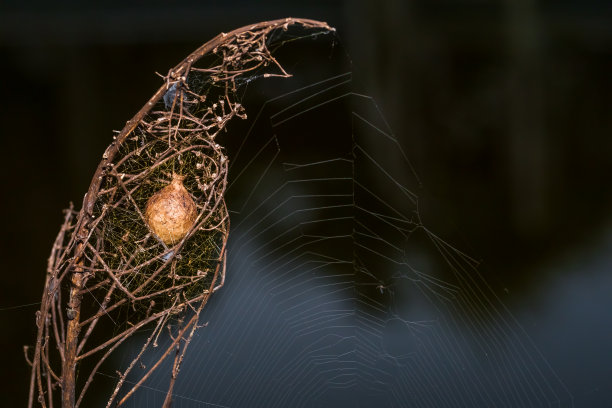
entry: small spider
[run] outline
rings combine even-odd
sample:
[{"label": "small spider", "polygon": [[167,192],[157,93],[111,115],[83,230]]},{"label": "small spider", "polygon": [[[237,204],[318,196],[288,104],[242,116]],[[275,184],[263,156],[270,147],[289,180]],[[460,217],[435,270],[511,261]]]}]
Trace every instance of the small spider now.
[{"label": "small spider", "polygon": [[381,294],[384,294],[384,290],[388,289],[388,287],[382,284],[379,285],[375,287],[380,291]]}]

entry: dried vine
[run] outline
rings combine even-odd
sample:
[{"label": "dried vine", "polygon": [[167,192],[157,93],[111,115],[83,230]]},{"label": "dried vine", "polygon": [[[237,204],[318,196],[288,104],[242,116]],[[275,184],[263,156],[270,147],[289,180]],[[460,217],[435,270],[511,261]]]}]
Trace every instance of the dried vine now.
[{"label": "dried vine", "polygon": [[[170,406],[173,388],[188,346],[198,325],[199,316],[211,294],[223,285],[225,276],[226,244],[229,232],[229,220],[224,198],[228,178],[228,161],[223,148],[214,140],[232,118],[246,118],[246,113],[237,94],[241,82],[254,77],[289,76],[272,54],[272,48],[283,44],[275,33],[287,31],[293,26],[321,32],[334,31],[327,24],[317,21],[290,18],[256,24],[219,35],[199,48],[164,76],[164,84],[114,139],[104,153],[78,213],[72,206],[66,210],[63,224],[51,251],[40,309],[36,315],[37,335],[33,355],[25,347],[26,357],[32,368],[28,408],[36,401],[43,407],[52,407],[60,401],[63,408],[80,407],[100,368],[118,347],[135,334],[147,328],[149,333],[132,362],[117,374],[117,383],[107,401],[106,407],[123,405],[169,356],[174,355],[170,383],[163,406]],[[183,237],[170,242],[149,226],[145,208],[152,196],[171,183],[183,183],[187,200],[192,200],[197,210]],[[166,328],[172,340],[159,360],[145,368],[140,360]],[[139,378],[128,387],[127,375]]]}]

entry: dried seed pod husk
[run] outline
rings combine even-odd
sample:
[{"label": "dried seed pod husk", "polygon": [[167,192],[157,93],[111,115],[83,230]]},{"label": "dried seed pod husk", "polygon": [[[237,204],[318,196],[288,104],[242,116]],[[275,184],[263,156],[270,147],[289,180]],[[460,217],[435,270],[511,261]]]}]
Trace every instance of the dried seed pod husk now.
[{"label": "dried seed pod husk", "polygon": [[145,210],[145,218],[148,225],[152,232],[156,234],[165,244],[175,244],[185,237],[188,232],[193,226],[197,217],[197,206],[189,193],[183,184],[184,176],[174,174],[171,183],[156,193],[148,200]]}]

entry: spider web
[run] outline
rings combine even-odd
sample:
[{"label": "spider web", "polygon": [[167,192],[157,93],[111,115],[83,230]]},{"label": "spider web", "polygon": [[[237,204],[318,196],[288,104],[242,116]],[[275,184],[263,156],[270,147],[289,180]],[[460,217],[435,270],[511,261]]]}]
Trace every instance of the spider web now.
[{"label": "spider web", "polygon": [[[245,106],[250,120],[231,124],[227,133],[219,136],[219,143],[225,147],[230,163],[226,202],[231,219],[225,286],[210,299],[199,321],[206,326],[197,332],[174,389],[174,407],[402,406],[441,407],[469,406],[524,407],[572,406],[571,395],[517,322],[484,281],[471,258],[438,236],[430,225],[428,210],[420,205],[421,184],[397,136],[392,133],[374,99],[356,92],[347,56],[334,38],[325,37],[298,42],[274,57],[294,76],[290,78],[248,78],[242,85]],[[164,368],[150,378],[126,405],[137,407],[162,405],[170,371]],[[150,351],[140,360],[145,367],[159,358],[157,351]],[[120,366],[133,360],[134,352],[126,348]],[[164,350],[172,339],[161,337],[159,350]],[[102,370],[103,376],[114,377],[111,371]]]},{"label": "spider web", "polygon": [[[149,330],[148,338],[141,339],[140,351],[116,372],[116,384],[111,390],[105,406],[123,405],[174,350],[172,374],[164,406],[169,406],[175,380],[196,328],[200,313],[212,293],[223,286],[226,264],[226,249],[229,221],[225,199],[228,163],[223,147],[214,141],[232,118],[246,118],[245,110],[238,101],[237,91],[244,83],[243,74],[253,77],[289,77],[270,52],[295,40],[293,26],[331,31],[325,23],[289,18],[260,23],[219,35],[196,50],[163,78],[165,83],[115,137],[104,153],[78,213],[71,207],[65,211],[65,219],[51,251],[40,309],[36,314],[37,334],[33,353],[25,358],[32,367],[28,405],[33,406],[35,395],[42,407],[53,406],[61,398],[63,406],[90,405],[88,392],[93,380],[120,346],[130,344],[139,331]],[[146,367],[140,358],[151,347],[157,347],[159,336],[167,330],[172,340],[158,360]],[[140,378],[128,388],[124,387],[128,376]],[[146,371],[135,374],[136,363]]]}]

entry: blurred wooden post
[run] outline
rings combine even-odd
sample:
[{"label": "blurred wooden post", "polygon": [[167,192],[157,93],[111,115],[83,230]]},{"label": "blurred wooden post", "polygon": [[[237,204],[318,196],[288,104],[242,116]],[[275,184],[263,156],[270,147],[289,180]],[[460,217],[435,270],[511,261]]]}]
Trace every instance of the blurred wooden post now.
[{"label": "blurred wooden post", "polygon": [[548,146],[543,121],[543,90],[541,70],[541,50],[536,5],[533,0],[506,0],[507,43],[509,72],[508,93],[507,129],[508,147],[508,173],[511,184],[510,196],[514,227],[524,238],[535,239],[546,230],[548,216],[547,212],[550,183],[550,167]]}]

